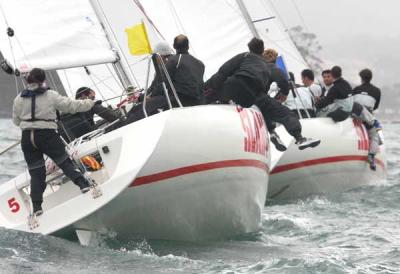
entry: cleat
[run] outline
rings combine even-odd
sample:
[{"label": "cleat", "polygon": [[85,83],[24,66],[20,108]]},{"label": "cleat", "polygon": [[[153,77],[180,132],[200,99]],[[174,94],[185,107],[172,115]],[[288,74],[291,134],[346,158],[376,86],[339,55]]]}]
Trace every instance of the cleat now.
[{"label": "cleat", "polygon": [[302,137],[296,141],[296,145],[297,144],[299,149],[302,150],[307,149],[305,148],[311,147],[311,148],[315,147],[319,145],[321,141],[319,139],[315,139]]},{"label": "cleat", "polygon": [[287,150],[286,146],[284,145],[279,136],[274,130],[271,134],[270,132],[270,139],[271,141],[274,145],[277,150],[282,152]]}]

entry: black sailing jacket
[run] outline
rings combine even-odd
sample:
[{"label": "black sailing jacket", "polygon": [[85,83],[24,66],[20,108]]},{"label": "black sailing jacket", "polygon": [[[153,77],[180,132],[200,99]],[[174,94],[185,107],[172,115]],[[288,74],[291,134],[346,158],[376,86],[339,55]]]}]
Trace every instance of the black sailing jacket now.
[{"label": "black sailing jacket", "polygon": [[[169,74],[176,90],[178,94],[178,96],[186,98],[193,104],[201,104],[203,97],[204,75],[205,67],[203,63],[188,53],[182,53],[180,54],[174,55],[169,58],[166,64],[166,67]],[[161,85],[157,85],[157,81],[160,81],[155,79],[155,82],[153,81],[151,92],[152,92],[152,96],[164,95]],[[186,104],[182,102],[184,105]]]},{"label": "black sailing jacket", "polygon": [[333,86],[331,87],[327,96],[322,98],[321,100],[316,103],[317,110],[325,107],[331,104],[336,100],[346,99],[347,98],[351,95],[352,91],[352,87],[351,86],[347,81],[342,78],[338,78],[338,79],[334,81]]},{"label": "black sailing jacket", "polygon": [[274,64],[267,62],[263,56],[252,53],[246,52],[235,56],[222,65],[218,71],[205,83],[206,89],[212,89],[217,91],[222,89],[223,84],[227,78],[234,75],[237,76],[242,76],[253,80],[256,95],[257,94],[264,93],[269,90],[269,88],[272,82],[277,82],[280,92],[287,96],[289,89],[288,82],[283,72]]},{"label": "black sailing jacket", "polygon": [[379,107],[381,96],[381,90],[375,86],[369,83],[365,83],[361,85],[354,88],[353,93],[353,95],[362,94],[366,94],[374,98],[375,100],[375,104],[373,108],[373,110],[375,110]]}]

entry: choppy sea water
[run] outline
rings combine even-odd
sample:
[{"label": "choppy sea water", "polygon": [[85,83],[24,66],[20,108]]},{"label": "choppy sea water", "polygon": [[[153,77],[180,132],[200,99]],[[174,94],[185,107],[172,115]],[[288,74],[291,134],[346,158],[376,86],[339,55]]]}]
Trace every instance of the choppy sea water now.
[{"label": "choppy sea water", "polygon": [[[345,193],[310,197],[311,198],[280,203],[273,202],[264,209],[262,226],[258,232],[248,235],[239,236],[229,240],[212,242],[190,243],[167,241],[148,241],[142,239],[126,243],[120,243],[111,239],[105,239],[94,247],[82,247],[77,243],[49,236],[36,235],[0,228],[0,273],[172,273],[400,273],[400,124],[384,124],[387,149],[389,178],[387,184],[362,187]],[[19,146],[0,157],[0,184],[25,169]],[[0,151],[19,138],[19,131],[7,120],[0,120]]]}]

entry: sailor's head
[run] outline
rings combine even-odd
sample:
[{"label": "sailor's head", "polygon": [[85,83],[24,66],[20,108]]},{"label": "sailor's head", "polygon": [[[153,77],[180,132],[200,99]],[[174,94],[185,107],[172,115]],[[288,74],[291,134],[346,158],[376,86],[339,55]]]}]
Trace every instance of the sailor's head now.
[{"label": "sailor's head", "polygon": [[322,72],[321,76],[322,74],[323,81],[325,85],[325,86],[329,86],[332,85],[333,82],[332,73],[330,69],[328,69],[323,71]]},{"label": "sailor's head", "polygon": [[266,62],[272,63],[276,63],[276,61],[278,57],[278,52],[276,50],[269,48],[270,49],[266,49],[263,53],[263,57],[268,61]]},{"label": "sailor's head", "polygon": [[342,71],[341,67],[337,66],[333,66],[335,67],[332,67],[331,72],[333,79],[334,80],[338,79],[342,77]]},{"label": "sailor's head", "polygon": [[370,83],[372,79],[373,75],[371,70],[367,68],[362,70],[359,73],[359,75],[361,79],[362,83]]},{"label": "sailor's head", "polygon": [[306,69],[301,72],[302,83],[303,81],[304,86],[308,87],[312,85],[315,79],[313,71],[309,69]]},{"label": "sailor's head", "polygon": [[180,34],[174,38],[174,41],[173,46],[177,53],[177,54],[186,53],[188,52],[189,48],[189,42],[188,37],[182,34]]},{"label": "sailor's head", "polygon": [[251,39],[248,44],[247,43],[250,52],[258,55],[262,55],[264,51],[264,41],[258,38],[255,37]]},{"label": "sailor's head", "polygon": [[163,59],[165,63],[168,59],[173,53],[173,52],[168,43],[164,41],[160,41],[162,42],[157,43],[154,48],[154,52],[160,54],[161,58],[162,56]]},{"label": "sailor's head", "polygon": [[75,99],[79,100],[88,99],[94,100],[96,95],[95,91],[87,87],[81,87],[76,91],[75,98]]},{"label": "sailor's head", "polygon": [[26,79],[28,84],[36,84],[40,85],[43,84],[46,79],[45,71],[43,69],[37,68],[33,68],[29,73]]}]

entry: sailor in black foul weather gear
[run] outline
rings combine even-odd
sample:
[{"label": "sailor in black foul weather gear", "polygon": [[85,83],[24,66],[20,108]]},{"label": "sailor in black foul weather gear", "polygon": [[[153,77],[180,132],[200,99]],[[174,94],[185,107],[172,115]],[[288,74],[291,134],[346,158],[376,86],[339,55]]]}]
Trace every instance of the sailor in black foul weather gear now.
[{"label": "sailor in black foul weather gear", "polygon": [[59,123],[60,123],[58,130],[62,137],[70,142],[79,137],[96,129],[96,125],[94,119],[95,114],[102,118],[107,122],[111,123],[120,118],[121,114],[119,110],[115,110],[104,107],[101,105],[102,101],[95,98],[96,94],[93,90],[87,87],[80,87],[76,92],[75,99],[80,100],[89,99],[95,101],[94,106],[90,110],[85,112],[69,113],[64,113],[60,115]]},{"label": "sailor in black foul weather gear", "polygon": [[[204,83],[203,79],[204,75],[205,67],[201,61],[189,54],[189,39],[184,35],[178,35],[174,40],[173,46],[176,51],[176,55],[171,55],[168,49],[168,45],[158,45],[156,53],[160,54],[163,59],[166,68],[180,101],[183,106],[192,106],[199,105],[204,103],[203,87]],[[160,64],[155,64],[156,68],[156,75],[151,85],[148,90],[148,97],[146,100],[146,111],[148,116],[156,114],[161,111],[169,109],[168,98],[166,99],[163,81],[168,92],[172,107],[178,106],[169,83],[165,80],[164,73],[158,66]],[[128,112],[126,121],[123,123],[128,124],[136,121],[145,118],[142,104],[138,104]]]},{"label": "sailor in black foul weather gear", "polygon": [[[189,41],[187,37],[183,35],[178,35],[174,40],[174,49],[176,50],[176,54],[169,57],[165,65],[181,102],[185,106],[191,106],[203,104],[203,89],[204,83],[203,79],[205,68],[204,64],[199,60],[190,54],[189,53]],[[152,96],[164,96],[164,92],[162,87],[160,84],[157,89],[152,90]]]},{"label": "sailor in black foul weather gear", "polygon": [[65,146],[56,131],[57,127],[56,120],[56,111],[73,113],[87,111],[93,107],[95,101],[89,100],[73,100],[60,95],[55,91],[44,88],[45,78],[45,73],[42,69],[34,68],[29,74],[27,80],[28,84],[28,88],[20,93],[14,100],[13,109],[13,122],[22,129],[22,134],[21,145],[31,178],[31,198],[33,206],[33,212],[39,216],[42,212],[43,193],[46,187],[46,174],[45,161],[42,154],[45,154],[51,158],[75,184],[79,186],[82,192],[86,192],[90,189],[90,185],[87,179],[74,166],[71,160],[65,150]]},{"label": "sailor in black foul weather gear", "polygon": [[380,103],[381,97],[381,90],[372,84],[370,83],[372,79],[372,73],[370,69],[365,69],[359,72],[359,76],[360,74],[362,85],[355,87],[353,91],[354,101],[362,105],[372,112],[378,108]]},{"label": "sailor in black foul weather gear", "polygon": [[264,51],[264,44],[262,40],[254,37],[248,44],[250,52],[241,53],[229,60],[206,82],[205,86],[207,94],[211,94],[214,90],[220,102],[227,103],[231,100],[243,107],[249,107],[255,104],[261,111],[269,131],[273,132],[271,140],[276,145],[277,149],[282,151],[286,149],[274,131],[274,126],[273,122],[278,122],[284,125],[287,131],[294,137],[300,149],[311,147],[318,145],[320,141],[304,138],[301,133],[301,125],[297,117],[286,107],[282,105],[277,101],[266,94],[272,82],[276,82],[284,95],[288,95],[289,85],[283,73],[274,64],[268,63],[262,55]]},{"label": "sailor in black foul weather gear", "polygon": [[[362,106],[366,109],[372,114],[379,106],[381,98],[381,93],[380,89],[370,83],[372,79],[372,71],[368,69],[364,69],[360,71],[359,75],[361,79],[361,85],[354,88],[353,93],[354,101]],[[378,133],[381,128],[379,122],[375,119],[371,129],[371,125],[363,123],[367,126],[370,141],[370,145],[368,159],[371,169],[376,170],[375,157],[379,150],[379,145],[382,141]]]},{"label": "sailor in black foul weather gear", "polygon": [[328,95],[321,98],[316,104],[317,111],[328,107],[324,114],[319,113],[320,117],[325,115],[332,118],[336,122],[343,121],[347,119],[351,114],[353,105],[352,88],[348,82],[342,78],[342,71],[340,67],[336,66],[332,68],[331,73],[334,80],[333,85],[330,89]]}]

